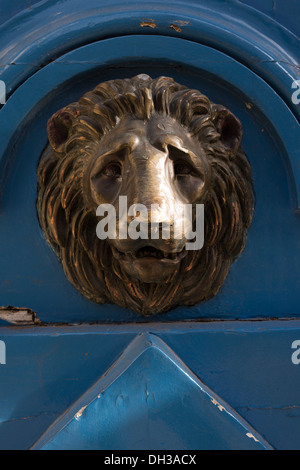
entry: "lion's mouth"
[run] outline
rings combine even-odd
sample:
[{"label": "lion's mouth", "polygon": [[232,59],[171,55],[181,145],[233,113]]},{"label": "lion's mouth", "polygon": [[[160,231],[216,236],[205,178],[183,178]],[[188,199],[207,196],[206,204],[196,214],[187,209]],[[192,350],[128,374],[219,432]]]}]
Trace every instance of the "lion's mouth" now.
[{"label": "lion's mouth", "polygon": [[169,283],[178,270],[181,262],[187,255],[187,251],[185,248],[180,251],[167,251],[156,248],[152,246],[144,246],[131,251],[122,252],[119,247],[112,246],[113,255],[118,261],[122,267],[127,273],[130,278],[138,280],[145,283]]},{"label": "lion's mouth", "polygon": [[162,260],[179,260],[183,259],[186,255],[186,252],[184,248],[181,252],[170,253],[172,252],[166,252],[155,248],[150,246],[146,246],[148,247],[141,248],[135,253],[135,257],[138,259],[143,258],[154,258]]},{"label": "lion's mouth", "polygon": [[116,247],[112,247],[114,256],[120,260],[125,261],[130,261],[147,260],[152,261],[150,260],[155,260],[168,263],[177,263],[181,261],[187,254],[185,247],[179,252],[169,252],[158,249],[151,246],[145,246],[135,251],[127,252],[123,252],[119,251]]}]

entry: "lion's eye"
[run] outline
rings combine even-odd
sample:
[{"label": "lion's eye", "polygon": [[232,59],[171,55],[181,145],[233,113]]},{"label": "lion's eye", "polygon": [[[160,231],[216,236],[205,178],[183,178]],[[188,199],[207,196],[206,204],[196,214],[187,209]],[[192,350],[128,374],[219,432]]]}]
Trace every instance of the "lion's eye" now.
[{"label": "lion's eye", "polygon": [[121,169],[121,165],[118,163],[110,163],[102,170],[102,174],[106,176],[116,178],[120,177],[122,172]]},{"label": "lion's eye", "polygon": [[193,172],[192,168],[187,163],[183,162],[175,162],[174,165],[174,172],[176,176],[183,176],[192,174]]}]

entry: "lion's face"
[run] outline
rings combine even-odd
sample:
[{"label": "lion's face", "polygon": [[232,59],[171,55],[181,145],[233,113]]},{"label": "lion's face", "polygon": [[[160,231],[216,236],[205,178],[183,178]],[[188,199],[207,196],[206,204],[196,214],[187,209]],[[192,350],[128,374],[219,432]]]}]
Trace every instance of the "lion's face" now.
[{"label": "lion's face", "polygon": [[[59,111],[48,122],[49,144],[40,161],[38,172],[39,185],[37,206],[40,223],[48,241],[55,250],[61,261],[67,277],[84,296],[97,303],[112,302],[147,315],[164,312],[179,305],[193,305],[216,295],[223,283],[232,263],[243,250],[253,211],[253,194],[250,168],[247,158],[240,148],[243,128],[237,118],[223,106],[216,105],[198,91],[189,89],[164,76],[154,80],[146,75],[103,83],[74,103]],[[198,204],[204,204],[205,212],[204,245],[200,250],[188,251],[186,233],[175,236],[175,224],[183,218],[183,207],[190,204],[193,208]],[[147,227],[147,237],[121,236],[120,200],[126,196],[127,207],[140,204],[147,209],[143,222]],[[98,206],[112,206],[116,214],[116,236],[101,240],[96,234]],[[126,228],[135,219],[137,213],[126,215]],[[170,227],[169,236],[165,236],[165,226]]]},{"label": "lion's face", "polygon": [[128,207],[137,204],[142,204],[148,209],[149,225],[149,239],[132,239],[128,237],[122,240],[119,235],[114,240],[108,240],[114,257],[133,281],[137,280],[146,283],[167,283],[180,269],[182,261],[188,254],[185,248],[187,241],[184,236],[175,238],[171,230],[170,237],[163,239],[161,233],[158,239],[150,236],[151,223],[172,228],[176,219],[182,216],[184,205],[203,202],[210,177],[210,169],[201,146],[177,121],[170,117],[155,114],[147,121],[138,120],[128,116],[124,117],[114,129],[102,139],[94,157],[92,158],[84,176],[84,183],[90,208],[96,211],[96,207],[102,204],[113,204],[119,215],[119,196],[126,196]]}]

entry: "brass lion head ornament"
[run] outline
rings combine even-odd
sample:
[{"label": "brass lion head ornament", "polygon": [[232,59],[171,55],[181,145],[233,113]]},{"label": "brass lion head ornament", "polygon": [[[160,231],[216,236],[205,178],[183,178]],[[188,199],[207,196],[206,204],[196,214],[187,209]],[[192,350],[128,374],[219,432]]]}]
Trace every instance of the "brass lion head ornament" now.
[{"label": "brass lion head ornament", "polygon": [[[57,112],[48,122],[49,144],[43,153],[38,168],[38,195],[37,206],[40,223],[47,239],[59,258],[68,279],[86,298],[99,303],[111,302],[146,315],[164,312],[180,305],[192,305],[214,297],[224,282],[232,263],[244,248],[247,229],[250,225],[253,212],[253,191],[249,161],[241,149],[242,127],[238,119],[226,108],[215,104],[197,90],[192,90],[166,77],[152,79],[147,75],[140,75],[129,79],[120,79],[102,83],[78,101]],[[175,237],[171,229],[169,237],[162,237],[162,226],[174,227],[185,204],[194,207],[200,204],[205,207],[204,244],[199,250],[187,250],[187,239],[185,235]],[[148,209],[146,223],[154,222],[158,228],[155,237],[122,237],[119,232],[120,224],[119,211],[121,202],[126,197],[128,207],[142,205]],[[116,216],[116,236],[100,240],[95,232],[99,221],[96,210],[101,206],[113,206]],[[130,224],[136,215],[127,215],[126,225]]]}]

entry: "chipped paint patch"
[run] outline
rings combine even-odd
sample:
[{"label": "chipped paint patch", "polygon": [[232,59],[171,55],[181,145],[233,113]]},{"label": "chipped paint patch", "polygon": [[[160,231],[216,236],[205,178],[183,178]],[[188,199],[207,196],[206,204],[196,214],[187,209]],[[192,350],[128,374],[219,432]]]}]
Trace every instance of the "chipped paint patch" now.
[{"label": "chipped paint patch", "polygon": [[253,434],[249,433],[247,433],[246,436],[251,439],[254,439],[255,442],[259,442],[259,441]]},{"label": "chipped paint patch", "polygon": [[140,22],[140,26],[143,27],[149,27],[153,29],[156,28],[156,25],[153,20],[147,20],[149,21],[144,21]]},{"label": "chipped paint patch", "polygon": [[23,326],[28,325],[38,325],[42,323],[37,316],[35,312],[28,308],[20,308],[9,306],[7,307],[0,307],[0,320],[3,320],[13,325]]},{"label": "chipped paint patch", "polygon": [[171,28],[175,30],[177,32],[181,32],[182,30],[179,26],[175,24],[171,24],[170,27]]},{"label": "chipped paint patch", "polygon": [[77,420],[79,420],[81,417],[84,411],[87,407],[87,405],[83,407],[75,414],[74,418]]},{"label": "chipped paint patch", "polygon": [[225,408],[217,402],[217,399],[216,401],[213,397],[211,400],[214,405],[218,407],[218,408],[221,412],[226,410],[225,409]]}]

